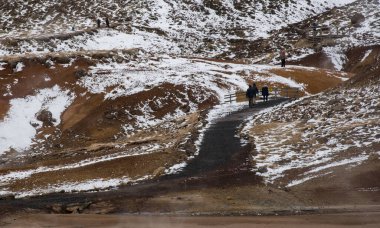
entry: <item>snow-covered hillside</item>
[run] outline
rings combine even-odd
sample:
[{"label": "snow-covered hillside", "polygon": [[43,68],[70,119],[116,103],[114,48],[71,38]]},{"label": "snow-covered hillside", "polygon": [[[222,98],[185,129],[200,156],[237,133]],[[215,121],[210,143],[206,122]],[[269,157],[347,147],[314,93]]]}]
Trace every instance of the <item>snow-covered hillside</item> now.
[{"label": "snow-covered hillside", "polygon": [[[311,96],[261,114],[246,126],[245,132],[256,146],[257,154],[252,154],[255,170],[269,183],[280,183],[289,186],[329,173],[331,167],[360,164],[379,154],[370,147],[379,142],[378,108],[379,92],[378,84],[317,93],[338,85],[357,73],[366,74],[378,63],[378,51],[380,1],[366,0],[298,0],[190,0],[178,1],[174,0],[50,1],[19,0],[11,1],[0,0],[0,138],[0,195],[10,194],[19,197],[65,191],[86,191],[110,189],[117,186],[157,177],[165,173],[172,173],[185,166],[190,159],[197,155],[204,131],[218,118],[245,107],[246,103],[226,105],[224,95],[246,90],[247,84],[255,82],[260,88],[264,85],[279,88],[296,87],[305,95]],[[314,47],[302,34],[315,21],[324,26],[339,25],[345,35],[329,43]],[[278,67],[278,50],[284,47],[288,49],[290,65],[285,68]],[[365,15],[364,21],[351,27],[351,17],[355,12]],[[112,25],[108,29],[104,22],[107,16]],[[96,18],[101,18],[101,28],[97,28]],[[364,153],[359,147],[369,148]],[[347,131],[354,136],[346,136]]]},{"label": "snow-covered hillside", "polygon": [[[0,160],[5,167],[29,159],[40,161],[37,168],[34,161],[26,167],[22,166],[9,173],[6,168],[0,171],[4,193],[21,196],[60,191],[64,189],[82,190],[103,189],[142,179],[153,178],[155,169],[163,165],[169,174],[197,153],[195,140],[201,141],[199,134],[205,130],[205,125],[230,112],[245,107],[246,103],[217,105],[224,102],[224,95],[246,90],[247,82],[255,81],[260,85],[266,83],[275,86],[297,87],[306,93],[312,93],[308,85],[313,83],[313,77],[323,77],[326,81],[337,84],[345,80],[346,74],[305,67],[289,66],[286,70],[273,66],[251,65],[211,61],[202,59],[172,58],[147,59],[138,57],[126,63],[100,63],[89,67],[89,72],[73,81],[66,76],[56,75],[54,71],[58,72],[75,70],[76,63],[66,64],[51,63],[49,72],[34,80],[42,80],[47,88],[37,90],[24,85],[32,69],[29,61],[17,74],[19,79],[17,83],[4,84],[4,89],[8,88],[4,97],[10,99],[9,108],[0,124],[1,139]],[[153,168],[140,168],[138,174],[125,175],[130,171],[120,171],[118,163],[122,163],[123,169],[134,169],[136,157],[161,156],[151,160]],[[108,168],[113,175],[99,178],[97,172],[80,177],[90,169],[100,166],[105,168],[110,164],[115,164]],[[293,72],[308,72],[311,76],[304,77],[302,83],[287,75]],[[20,183],[34,182],[37,176],[47,178],[50,185],[44,182],[33,183],[34,191]],[[41,111],[51,111],[54,121],[45,121],[39,117]],[[20,91],[30,90],[31,95],[21,98],[14,98],[20,95]],[[67,178],[55,177],[63,173],[75,172],[76,174]],[[207,118],[200,116],[202,111],[213,108]]]},{"label": "snow-covered hillside", "polygon": [[[2,14],[0,20],[3,30],[0,34],[3,44],[0,48],[0,54],[13,53],[60,51],[66,51],[76,49],[113,49],[137,47],[142,47],[151,53],[157,51],[153,47],[157,46],[159,50],[174,54],[193,54],[200,52],[209,55],[221,54],[228,49],[230,40],[241,39],[255,40],[262,37],[266,38],[270,36],[269,32],[303,20],[337,6],[342,6],[354,2],[354,0],[327,1],[321,0],[305,0],[299,1],[287,0],[275,1],[263,0],[259,1],[243,0],[237,0],[219,1],[215,0],[173,1],[166,0],[154,1],[122,1],[116,0],[108,2],[100,1],[61,1],[57,2],[43,1],[16,1],[2,1]],[[84,36],[76,37],[63,42],[54,39],[54,35],[73,34],[78,31],[85,31],[96,27],[96,19],[101,17],[104,28],[104,17],[110,17],[111,25],[116,27],[119,31],[111,32],[91,33]],[[15,37],[21,39],[18,44],[12,41]]]},{"label": "snow-covered hillside", "polygon": [[371,81],[367,81],[359,86],[353,86],[350,82],[348,87],[338,87],[337,89],[295,101],[272,110],[267,110],[248,122],[243,133],[249,135],[256,146],[252,159],[255,164],[255,171],[269,183],[274,183],[289,187],[301,184],[309,180],[327,175],[334,175],[334,169],[342,166],[348,169],[359,165],[370,160],[380,160],[380,124],[379,120],[380,98],[379,75]]}]

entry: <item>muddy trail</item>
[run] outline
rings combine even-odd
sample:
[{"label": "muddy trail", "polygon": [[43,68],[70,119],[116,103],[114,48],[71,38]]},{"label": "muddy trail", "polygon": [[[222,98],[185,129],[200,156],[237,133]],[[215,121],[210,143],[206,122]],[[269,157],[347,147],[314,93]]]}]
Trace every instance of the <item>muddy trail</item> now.
[{"label": "muddy trail", "polygon": [[[5,213],[11,213],[28,209],[33,209],[46,212],[51,212],[53,205],[87,205],[97,202],[108,202],[116,209],[111,212],[136,212],[144,211],[143,201],[145,199],[164,194],[188,190],[194,190],[214,187],[217,188],[224,188],[230,186],[242,186],[262,183],[261,178],[257,176],[250,170],[253,168],[249,157],[252,145],[242,146],[240,140],[236,135],[238,128],[246,118],[266,108],[275,106],[279,104],[287,101],[287,99],[281,98],[256,104],[254,108],[248,108],[238,111],[218,120],[207,129],[200,147],[199,155],[188,163],[188,164],[180,173],[164,176],[160,178],[141,182],[139,184],[128,186],[122,186],[118,188],[103,192],[79,193],[55,193],[47,195],[20,199],[12,199],[0,200],[0,206],[3,210],[0,214]],[[134,204],[132,210],[130,203]]]}]

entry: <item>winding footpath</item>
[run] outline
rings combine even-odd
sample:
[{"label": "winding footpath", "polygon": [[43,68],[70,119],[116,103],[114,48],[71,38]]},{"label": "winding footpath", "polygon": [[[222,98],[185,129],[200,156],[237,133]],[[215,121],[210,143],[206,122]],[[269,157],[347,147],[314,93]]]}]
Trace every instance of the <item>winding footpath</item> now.
[{"label": "winding footpath", "polygon": [[192,177],[202,175],[211,172],[218,172],[229,171],[232,169],[237,168],[244,169],[245,163],[250,149],[242,146],[240,140],[236,135],[239,127],[243,122],[245,120],[256,113],[264,109],[275,106],[287,101],[289,99],[281,98],[258,103],[252,108],[246,108],[242,110],[234,112],[229,115],[218,120],[209,128],[206,131],[200,148],[199,155],[189,162],[182,172],[176,175],[172,175],[175,177]]},{"label": "winding footpath", "polygon": [[55,193],[47,195],[29,198],[14,200],[4,200],[0,201],[0,206],[4,211],[13,212],[30,208],[49,212],[49,209],[54,205],[87,204],[89,202],[96,202],[107,201],[120,205],[120,210],[122,210],[128,200],[132,200],[157,196],[161,194],[171,193],[187,190],[214,187],[224,187],[227,183],[230,185],[237,185],[249,182],[254,184],[262,182],[260,178],[256,176],[254,172],[250,171],[252,167],[249,158],[251,150],[250,145],[242,146],[240,140],[236,135],[238,128],[247,118],[264,109],[275,106],[288,100],[284,98],[281,98],[256,104],[254,108],[248,108],[234,112],[229,115],[218,120],[209,128],[205,132],[204,138],[200,147],[199,155],[189,162],[187,166],[180,173],[164,176],[158,179],[150,180],[131,186],[122,186],[116,190],[102,192],[80,193],[71,194],[69,193]]}]

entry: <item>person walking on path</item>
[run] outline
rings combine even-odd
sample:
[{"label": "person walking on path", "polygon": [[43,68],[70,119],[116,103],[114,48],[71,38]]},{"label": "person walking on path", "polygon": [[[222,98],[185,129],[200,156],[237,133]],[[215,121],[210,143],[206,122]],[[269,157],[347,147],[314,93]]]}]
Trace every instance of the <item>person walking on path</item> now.
[{"label": "person walking on path", "polygon": [[108,17],[106,17],[105,21],[106,23],[106,25],[109,29],[110,25]]},{"label": "person walking on path", "polygon": [[100,29],[101,21],[98,17],[97,22],[98,29],[99,27]]},{"label": "person walking on path", "polygon": [[269,91],[269,90],[268,86],[263,86],[262,89],[262,93],[263,99],[266,103],[268,101]]},{"label": "person walking on path", "polygon": [[281,66],[281,67],[285,67],[286,63],[286,53],[285,49],[282,49],[280,52]]},{"label": "person walking on path", "polygon": [[246,97],[247,97],[249,102],[249,106],[250,108],[254,106],[255,102],[256,95],[258,92],[258,90],[256,85],[254,82],[253,86],[249,85],[249,87],[246,92]]},{"label": "person walking on path", "polygon": [[255,83],[253,83],[252,88],[254,93],[253,96],[253,106],[256,102],[256,94],[260,93],[259,92],[259,91]]},{"label": "person walking on path", "polygon": [[249,87],[246,92],[246,97],[248,98],[249,104],[249,108],[253,107],[253,105],[254,91],[251,85],[249,85]]}]

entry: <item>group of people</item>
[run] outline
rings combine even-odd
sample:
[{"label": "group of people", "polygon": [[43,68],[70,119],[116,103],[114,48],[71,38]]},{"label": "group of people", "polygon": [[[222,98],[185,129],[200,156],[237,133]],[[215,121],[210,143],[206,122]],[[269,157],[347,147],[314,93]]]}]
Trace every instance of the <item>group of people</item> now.
[{"label": "group of people", "polygon": [[[108,17],[106,17],[105,20],[106,26],[109,28],[110,27],[110,23]],[[101,19],[99,18],[96,20],[98,28],[102,27],[101,26]]]},{"label": "group of people", "polygon": [[[252,84],[254,85],[249,85],[249,87],[246,92],[246,97],[247,97],[249,102],[249,106],[250,108],[253,107],[256,101],[257,94],[260,92],[255,83]],[[266,103],[268,100],[269,94],[269,90],[268,86],[263,86],[261,89],[261,93],[263,97],[263,99]]]}]

